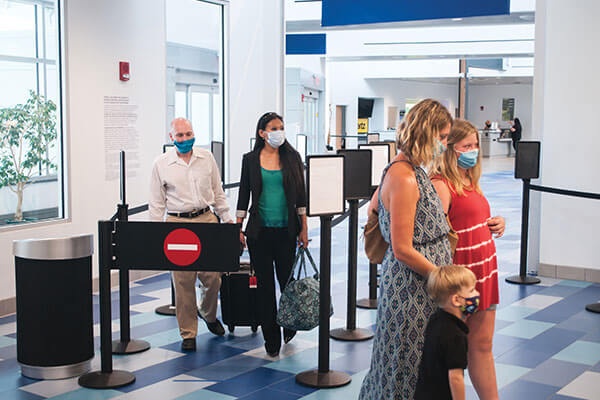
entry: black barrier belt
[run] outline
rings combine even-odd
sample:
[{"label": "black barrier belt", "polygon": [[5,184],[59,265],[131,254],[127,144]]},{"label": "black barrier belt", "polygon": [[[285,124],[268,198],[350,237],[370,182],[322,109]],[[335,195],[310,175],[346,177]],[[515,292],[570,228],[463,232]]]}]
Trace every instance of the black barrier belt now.
[{"label": "black barrier belt", "polygon": [[228,189],[235,188],[240,186],[240,183],[238,182],[234,183],[226,184],[223,185],[223,189]]},{"label": "black barrier belt", "polygon": [[[337,217],[338,218],[333,219],[332,224],[331,223],[332,228],[344,221],[350,214],[350,210],[347,210],[346,212]],[[371,200],[369,199],[364,199],[359,202],[359,208],[360,208],[366,204]]]},{"label": "black barrier belt", "polygon": [[[140,206],[129,209],[128,210],[128,216],[134,215],[148,210],[149,208],[148,204],[145,204]],[[235,183],[227,184],[223,185],[223,189],[228,189],[238,187],[239,187],[241,183],[237,182]],[[116,220],[118,216],[118,212],[117,211],[110,219],[110,221],[114,221]]]},{"label": "black barrier belt", "polygon": [[568,190],[548,187],[541,186],[535,185],[530,184],[529,186],[531,190],[555,194],[565,195],[569,196],[600,200],[600,194]]}]

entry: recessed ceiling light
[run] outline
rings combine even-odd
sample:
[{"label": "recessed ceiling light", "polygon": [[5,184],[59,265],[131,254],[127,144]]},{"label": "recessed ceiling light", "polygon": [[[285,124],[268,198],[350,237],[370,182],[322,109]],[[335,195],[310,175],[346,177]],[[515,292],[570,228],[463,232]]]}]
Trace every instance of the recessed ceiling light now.
[{"label": "recessed ceiling light", "polygon": [[461,21],[464,19],[462,18],[453,18],[450,20],[455,21]]}]

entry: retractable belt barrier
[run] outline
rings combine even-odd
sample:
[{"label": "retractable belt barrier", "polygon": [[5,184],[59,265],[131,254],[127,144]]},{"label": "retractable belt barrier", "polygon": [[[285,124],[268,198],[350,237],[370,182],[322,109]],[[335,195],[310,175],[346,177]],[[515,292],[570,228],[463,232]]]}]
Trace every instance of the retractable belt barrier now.
[{"label": "retractable belt barrier", "polygon": [[99,245],[100,313],[101,370],[88,373],[79,378],[79,384],[84,387],[103,389],[125,386],[135,381],[135,375],[126,371],[120,371],[112,369],[110,270],[115,269],[163,270],[236,272],[239,268],[239,224],[185,223],[159,222],[98,221]]},{"label": "retractable belt barrier", "polygon": [[[542,282],[539,278],[527,275],[528,226],[529,222],[530,194],[530,190],[546,193],[576,197],[589,199],[600,200],[600,194],[549,187],[531,184],[531,179],[535,179],[539,178],[540,155],[541,143],[537,141],[521,141],[517,143],[515,169],[515,178],[523,180],[521,239],[520,270],[518,275],[507,277],[506,281],[510,283],[521,284],[536,284]],[[597,302],[586,305],[585,309],[591,312],[600,313],[600,303]]]}]

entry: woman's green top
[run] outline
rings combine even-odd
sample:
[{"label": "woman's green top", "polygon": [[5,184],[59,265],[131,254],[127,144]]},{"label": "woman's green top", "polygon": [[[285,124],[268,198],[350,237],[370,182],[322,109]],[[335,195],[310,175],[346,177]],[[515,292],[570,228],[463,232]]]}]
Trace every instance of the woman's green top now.
[{"label": "woman's green top", "polygon": [[263,226],[268,227],[287,227],[288,223],[288,211],[286,198],[283,183],[283,176],[281,170],[267,170],[261,167],[262,185],[262,191],[259,200],[259,213]]}]

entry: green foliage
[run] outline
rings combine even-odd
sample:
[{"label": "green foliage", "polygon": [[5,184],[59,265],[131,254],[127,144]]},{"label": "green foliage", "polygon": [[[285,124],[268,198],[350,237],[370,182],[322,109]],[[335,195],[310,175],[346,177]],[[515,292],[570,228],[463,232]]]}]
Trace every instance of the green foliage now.
[{"label": "green foliage", "polygon": [[13,187],[20,183],[26,184],[35,173],[39,165],[51,168],[57,167],[46,156],[47,149],[53,147],[57,136],[56,127],[56,105],[50,101],[30,90],[30,96],[25,104],[18,104],[13,107],[0,109],[0,188],[6,186]]}]

